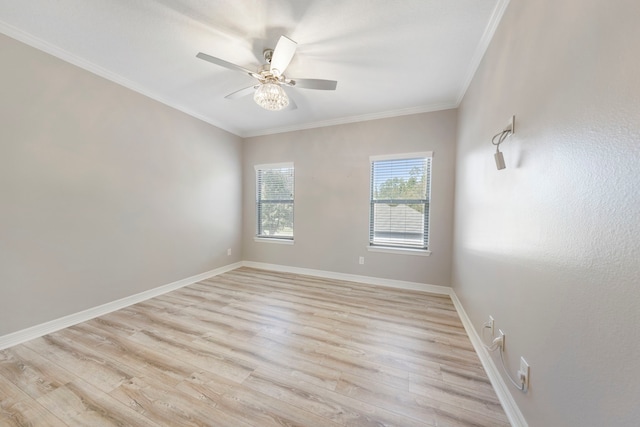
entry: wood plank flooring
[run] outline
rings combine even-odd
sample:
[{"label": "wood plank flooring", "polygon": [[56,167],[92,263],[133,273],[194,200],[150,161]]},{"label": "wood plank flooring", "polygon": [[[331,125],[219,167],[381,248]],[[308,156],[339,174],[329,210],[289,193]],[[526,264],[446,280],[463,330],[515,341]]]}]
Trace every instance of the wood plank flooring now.
[{"label": "wood plank flooring", "polygon": [[293,426],[509,426],[506,417],[448,296],[444,296],[299,275],[241,268],[0,352],[0,426],[223,426],[244,427]]}]

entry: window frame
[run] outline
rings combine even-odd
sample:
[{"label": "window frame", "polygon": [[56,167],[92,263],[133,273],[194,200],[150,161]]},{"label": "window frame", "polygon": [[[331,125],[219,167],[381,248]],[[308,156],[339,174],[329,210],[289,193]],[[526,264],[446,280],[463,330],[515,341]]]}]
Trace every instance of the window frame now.
[{"label": "window frame", "polygon": [[[294,232],[295,192],[295,168],[293,162],[285,162],[281,163],[265,164],[254,165],[255,175],[255,196],[256,208],[255,212],[256,230],[254,238],[255,241],[269,242],[287,244],[293,244],[295,235]],[[261,219],[262,206],[264,202],[271,203],[284,203],[291,204],[292,208],[292,216],[291,220],[292,236],[281,236],[264,234]],[[261,199],[260,173],[263,171],[273,170],[275,169],[291,169],[293,180],[291,199],[283,199],[275,200]]]},{"label": "window frame", "polygon": [[[404,153],[384,155],[370,156],[369,161],[370,165],[369,184],[370,189],[369,202],[369,223],[368,250],[374,252],[399,253],[427,256],[431,254],[430,247],[431,211],[430,213],[431,201],[431,191],[433,160],[433,151],[422,152]],[[399,243],[383,242],[376,242],[375,237],[375,205],[388,200],[374,200],[374,163],[378,162],[400,160],[411,160],[414,159],[425,159],[426,173],[426,177],[427,183],[425,189],[426,193],[424,199],[388,199],[390,200],[402,202],[398,204],[424,204],[422,238],[422,245],[411,245]]]}]

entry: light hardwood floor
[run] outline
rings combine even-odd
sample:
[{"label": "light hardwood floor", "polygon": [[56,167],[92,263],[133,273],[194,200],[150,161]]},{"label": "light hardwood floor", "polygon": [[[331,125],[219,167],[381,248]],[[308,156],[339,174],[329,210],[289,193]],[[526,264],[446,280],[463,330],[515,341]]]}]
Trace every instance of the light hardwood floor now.
[{"label": "light hardwood floor", "polygon": [[448,296],[444,296],[298,275],[241,268],[0,352],[0,426],[231,426],[235,427],[302,426],[509,426],[506,417]]}]

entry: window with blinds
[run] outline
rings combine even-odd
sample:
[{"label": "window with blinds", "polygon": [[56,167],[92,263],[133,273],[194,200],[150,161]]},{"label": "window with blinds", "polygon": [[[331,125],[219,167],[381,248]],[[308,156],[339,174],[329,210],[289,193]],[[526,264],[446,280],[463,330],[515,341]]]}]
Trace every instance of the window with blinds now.
[{"label": "window with blinds", "polygon": [[429,207],[432,152],[387,156],[371,157],[370,239],[370,246],[417,249],[428,250],[429,224]]},{"label": "window with blinds", "polygon": [[256,174],[257,237],[293,240],[294,196],[294,168],[292,162],[283,164],[261,165],[255,166]]}]

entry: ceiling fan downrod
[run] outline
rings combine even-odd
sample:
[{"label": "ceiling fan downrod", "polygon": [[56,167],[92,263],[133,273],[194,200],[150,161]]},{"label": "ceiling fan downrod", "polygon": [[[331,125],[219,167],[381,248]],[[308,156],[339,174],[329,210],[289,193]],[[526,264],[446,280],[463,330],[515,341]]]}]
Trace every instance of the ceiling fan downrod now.
[{"label": "ceiling fan downrod", "polygon": [[271,64],[274,50],[272,49],[265,49],[263,52],[263,56],[265,60],[268,64]]}]

